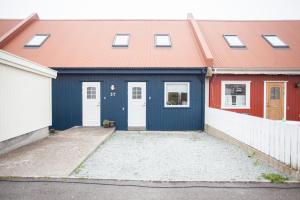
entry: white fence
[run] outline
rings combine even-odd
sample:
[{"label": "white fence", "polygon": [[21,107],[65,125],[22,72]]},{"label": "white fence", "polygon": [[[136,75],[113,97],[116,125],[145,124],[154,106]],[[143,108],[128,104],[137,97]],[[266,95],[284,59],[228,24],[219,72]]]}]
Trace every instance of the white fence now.
[{"label": "white fence", "polygon": [[211,108],[207,108],[206,113],[206,124],[225,133],[234,138],[288,165],[295,169],[300,170],[300,122],[287,122],[271,120],[261,118],[243,114]]}]

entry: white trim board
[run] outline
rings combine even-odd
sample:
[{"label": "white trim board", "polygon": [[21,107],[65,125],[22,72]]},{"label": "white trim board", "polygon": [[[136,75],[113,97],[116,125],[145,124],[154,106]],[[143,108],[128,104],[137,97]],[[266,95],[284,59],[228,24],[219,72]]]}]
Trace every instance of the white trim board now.
[{"label": "white trim board", "polygon": [[287,75],[300,75],[300,67],[297,68],[299,69],[289,69],[285,68],[279,69],[275,69],[257,68],[219,68],[215,67],[217,68],[213,68],[213,74],[257,74],[276,75],[282,75],[280,74]]},{"label": "white trim board", "polygon": [[[246,80],[244,81],[230,81],[224,80],[226,81],[221,81],[221,109],[251,109],[251,81]],[[227,84],[245,84],[246,86],[246,105],[244,106],[226,106],[225,103],[225,85]]]},{"label": "white trim board", "polygon": [[57,71],[51,69],[45,66],[43,66],[28,60],[23,58],[7,52],[2,50],[0,50],[0,63],[1,63],[8,66],[14,67],[19,69],[37,74],[48,77],[52,78],[56,78],[57,74]]},{"label": "white trim board", "polygon": [[[164,108],[189,108],[190,106],[190,82],[178,82],[166,81],[168,82],[164,82]],[[187,97],[187,104],[185,105],[167,105],[168,98],[167,89],[167,85],[171,85],[174,84],[183,84],[187,85],[187,92],[188,90]]]},{"label": "white trim board", "polygon": [[277,82],[284,83],[284,115],[283,120],[286,120],[287,100],[287,82],[289,81],[278,81],[270,80],[272,81],[265,80],[264,83],[264,96],[263,101],[264,99],[263,106],[264,104],[263,111],[263,117],[266,118],[266,83],[269,82]]}]

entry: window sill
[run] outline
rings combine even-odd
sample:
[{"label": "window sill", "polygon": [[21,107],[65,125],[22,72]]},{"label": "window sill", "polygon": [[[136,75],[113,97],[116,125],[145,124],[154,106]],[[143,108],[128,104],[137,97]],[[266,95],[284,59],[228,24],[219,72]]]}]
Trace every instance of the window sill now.
[{"label": "window sill", "polygon": [[190,106],[164,106],[164,108],[172,108],[170,109],[175,108],[190,108]]},{"label": "window sill", "polygon": [[228,106],[224,107],[225,106],[221,106],[221,109],[252,109],[248,106],[241,107],[231,106],[232,107]]}]

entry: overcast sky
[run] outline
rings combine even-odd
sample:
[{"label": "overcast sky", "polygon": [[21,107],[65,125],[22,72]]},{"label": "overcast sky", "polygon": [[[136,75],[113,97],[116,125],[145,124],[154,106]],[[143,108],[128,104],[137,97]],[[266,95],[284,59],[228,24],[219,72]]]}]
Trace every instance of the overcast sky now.
[{"label": "overcast sky", "polygon": [[0,0],[0,18],[23,18],[36,11],[42,19],[158,19],[185,19],[188,12],[192,12],[197,19],[300,19],[300,0]]}]

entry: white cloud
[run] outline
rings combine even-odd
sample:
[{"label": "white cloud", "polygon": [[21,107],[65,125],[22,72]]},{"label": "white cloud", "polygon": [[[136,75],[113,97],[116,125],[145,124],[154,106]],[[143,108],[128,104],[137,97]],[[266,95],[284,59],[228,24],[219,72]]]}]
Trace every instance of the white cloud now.
[{"label": "white cloud", "polygon": [[174,0],[90,0],[7,0],[1,0],[0,14],[0,18],[23,18],[36,11],[42,19],[129,19],[185,19],[188,12],[192,12],[196,18],[201,19],[300,19],[300,11],[299,13],[300,4],[300,0],[182,0],[180,1]]}]

